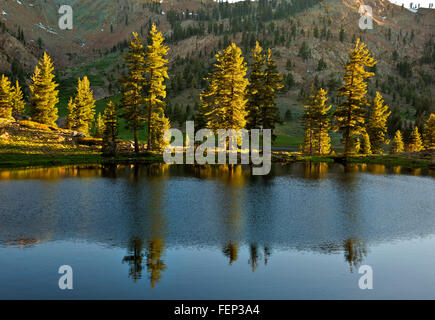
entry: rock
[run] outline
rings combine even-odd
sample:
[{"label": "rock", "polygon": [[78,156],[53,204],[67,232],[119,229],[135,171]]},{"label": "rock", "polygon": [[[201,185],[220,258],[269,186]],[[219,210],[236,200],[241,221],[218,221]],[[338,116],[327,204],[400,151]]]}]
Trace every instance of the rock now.
[{"label": "rock", "polygon": [[0,132],[0,139],[4,140],[8,140],[9,138],[9,133],[5,131],[4,132]]},{"label": "rock", "polygon": [[72,137],[79,137],[84,138],[87,136],[82,133],[77,131],[72,131],[71,134]]},{"label": "rock", "polygon": [[57,126],[60,128],[66,128],[67,126],[67,118],[65,117],[59,117],[56,121]]}]

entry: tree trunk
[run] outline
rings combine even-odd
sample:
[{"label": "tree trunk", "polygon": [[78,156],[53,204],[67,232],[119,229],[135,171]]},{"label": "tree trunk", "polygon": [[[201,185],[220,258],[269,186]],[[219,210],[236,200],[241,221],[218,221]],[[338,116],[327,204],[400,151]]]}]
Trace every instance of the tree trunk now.
[{"label": "tree trunk", "polygon": [[136,155],[139,155],[139,149],[138,134],[136,126],[134,129],[134,146]]},{"label": "tree trunk", "polygon": [[150,151],[151,149],[151,118],[152,106],[150,102],[148,117],[148,121],[147,140],[147,151]]}]

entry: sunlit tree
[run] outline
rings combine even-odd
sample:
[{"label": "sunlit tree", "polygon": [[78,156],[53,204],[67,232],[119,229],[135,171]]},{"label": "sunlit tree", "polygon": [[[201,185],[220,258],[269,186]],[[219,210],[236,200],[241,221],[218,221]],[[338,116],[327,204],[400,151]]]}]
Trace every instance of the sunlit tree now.
[{"label": "sunlit tree", "polygon": [[90,87],[90,82],[86,76],[82,79],[78,78],[78,84],[76,89],[76,93],[73,99],[69,101],[68,108],[69,112],[68,117],[68,124],[71,129],[84,133],[86,135],[88,135],[92,127],[92,123],[94,122],[95,114],[95,101],[93,97],[93,93]]},{"label": "sunlit tree", "polygon": [[30,116],[33,121],[54,126],[56,120],[58,119],[58,111],[57,104],[59,100],[58,95],[59,91],[56,89],[58,85],[54,80],[55,75],[53,74],[54,68],[51,59],[45,51],[43,56],[39,63],[35,68],[30,87]]},{"label": "sunlit tree", "polygon": [[371,148],[374,153],[383,153],[383,145],[385,140],[385,136],[387,132],[387,120],[391,112],[386,104],[384,106],[384,101],[381,94],[378,92],[376,92],[376,96],[370,109],[367,124],[367,132],[370,138]]},{"label": "sunlit tree", "polygon": [[207,127],[214,130],[223,129],[233,129],[237,130],[245,128],[247,114],[246,107],[247,100],[245,95],[248,82],[246,75],[247,68],[241,50],[233,43],[223,51],[219,52],[216,56],[215,70],[208,79],[208,87],[201,93],[202,111],[207,121]]},{"label": "sunlit tree", "polygon": [[430,149],[434,149],[435,147],[435,114],[433,113],[432,113],[429,118],[426,122],[424,126],[424,144],[425,148]]},{"label": "sunlit tree", "polygon": [[22,117],[25,112],[25,103],[23,99],[23,94],[20,86],[18,81],[16,81],[16,83],[14,87],[12,87],[12,95],[11,100],[12,110],[12,114],[15,119],[20,119],[18,118]]},{"label": "sunlit tree", "polygon": [[164,57],[168,54],[169,48],[163,44],[164,38],[161,33],[159,33],[154,23],[152,26],[148,36],[148,43],[145,61],[145,71],[147,75],[147,91],[145,100],[147,105],[148,139],[147,148],[149,150],[156,149],[161,150],[163,146],[163,138],[164,131],[170,128],[169,120],[165,115],[164,110],[165,104],[163,100],[166,96],[166,86],[163,84],[165,79],[169,78],[167,71],[168,60]]},{"label": "sunlit tree", "polygon": [[367,88],[367,84],[366,80],[374,75],[374,73],[366,70],[365,68],[374,66],[376,62],[372,57],[365,44],[358,39],[354,47],[349,54],[349,61],[345,66],[345,74],[343,78],[344,86],[339,89],[338,95],[345,98],[344,102],[337,106],[334,114],[335,122],[335,129],[340,131],[343,135],[344,151],[346,155],[352,153],[353,137],[362,133],[365,128],[364,125],[366,113],[365,111]]},{"label": "sunlit tree", "polygon": [[404,144],[401,132],[402,131],[398,130],[396,132],[393,140],[392,143],[391,153],[394,154],[399,154],[404,152]]},{"label": "sunlit tree", "polygon": [[11,84],[8,78],[4,75],[2,75],[0,81],[0,118],[6,118],[8,119],[12,117],[12,90]]},{"label": "sunlit tree", "polygon": [[408,151],[411,152],[418,152],[422,150],[423,150],[423,145],[420,133],[417,126],[416,125],[410,137],[408,147]]}]

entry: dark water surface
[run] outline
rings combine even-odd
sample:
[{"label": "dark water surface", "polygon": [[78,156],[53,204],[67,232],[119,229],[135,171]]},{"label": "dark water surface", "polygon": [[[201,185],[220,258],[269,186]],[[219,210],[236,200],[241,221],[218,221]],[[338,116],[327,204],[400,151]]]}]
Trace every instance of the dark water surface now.
[{"label": "dark water surface", "polygon": [[[119,167],[77,167],[0,171],[0,298],[57,298],[196,299],[245,299],[428,298],[435,299],[435,185],[434,172],[417,169],[386,168],[380,165],[293,164],[273,166],[271,174],[264,177],[252,176],[249,167],[200,167],[155,165]],[[358,285],[360,265],[371,265],[374,276],[374,290],[361,290]],[[58,268],[62,265],[70,265],[73,270],[74,290],[60,290]]]}]

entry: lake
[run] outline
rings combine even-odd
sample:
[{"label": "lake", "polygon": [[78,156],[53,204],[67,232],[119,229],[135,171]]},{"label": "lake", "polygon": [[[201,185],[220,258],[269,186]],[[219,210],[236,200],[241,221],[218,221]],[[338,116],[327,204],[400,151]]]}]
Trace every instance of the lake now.
[{"label": "lake", "polygon": [[[435,172],[421,169],[387,168],[381,165],[349,165],[318,163],[297,163],[286,165],[274,164],[269,176],[252,176],[250,167],[234,166],[171,166],[160,164],[144,166],[92,167],[66,167],[0,171],[0,299],[9,299],[405,299],[435,299]],[[73,290],[60,290],[58,268],[67,264],[73,269]],[[373,271],[373,290],[359,289],[359,267],[369,265]]]}]

